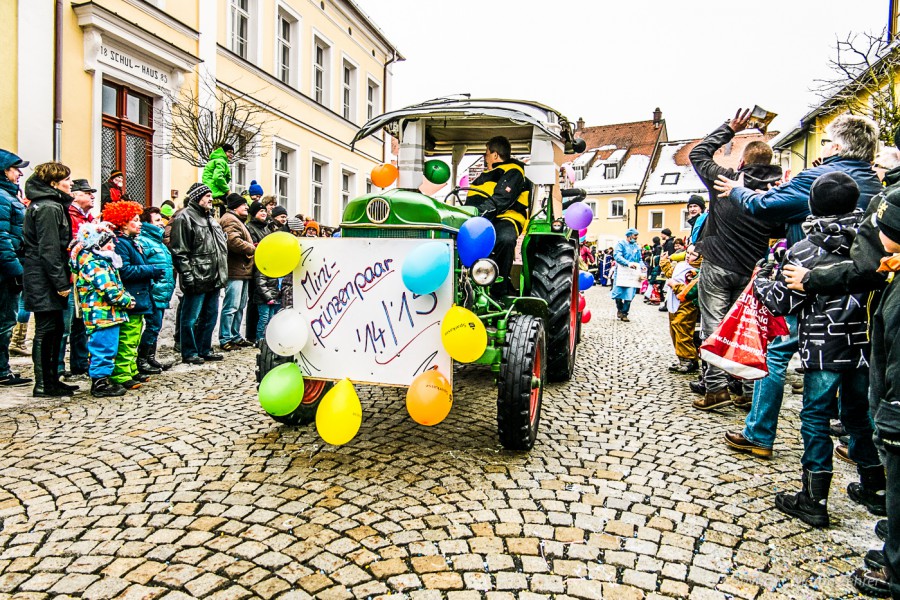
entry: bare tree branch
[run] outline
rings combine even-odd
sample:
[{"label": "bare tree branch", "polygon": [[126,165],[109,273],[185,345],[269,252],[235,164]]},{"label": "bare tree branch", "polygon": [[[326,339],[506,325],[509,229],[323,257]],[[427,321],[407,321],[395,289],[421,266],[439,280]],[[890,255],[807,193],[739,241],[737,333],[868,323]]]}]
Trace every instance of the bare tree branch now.
[{"label": "bare tree branch", "polygon": [[226,143],[231,144],[235,149],[235,160],[247,160],[264,154],[262,140],[268,135],[267,126],[276,119],[270,112],[216,85],[215,80],[207,75],[200,75],[198,89],[186,88],[179,93],[171,93],[165,96],[154,117],[155,121],[164,124],[165,135],[153,147],[154,154],[183,160],[196,167],[203,167],[212,151]]},{"label": "bare tree branch", "polygon": [[844,110],[873,118],[880,127],[882,141],[893,145],[894,133],[900,125],[900,108],[895,85],[900,77],[900,46],[888,42],[886,29],[878,35],[871,33],[850,33],[844,39],[836,38],[834,57],[827,62],[833,76],[823,79],[817,79],[811,89],[819,98],[822,103],[827,103],[835,110]]}]

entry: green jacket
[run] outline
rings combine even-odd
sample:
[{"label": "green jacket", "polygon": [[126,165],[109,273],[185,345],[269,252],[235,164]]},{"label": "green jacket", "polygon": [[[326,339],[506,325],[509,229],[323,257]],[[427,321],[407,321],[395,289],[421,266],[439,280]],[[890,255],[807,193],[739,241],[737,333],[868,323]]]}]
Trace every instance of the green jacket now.
[{"label": "green jacket", "polygon": [[111,264],[111,259],[88,250],[77,247],[73,251],[74,255],[70,262],[72,270],[75,274],[75,284],[85,326],[89,334],[96,328],[110,327],[129,320],[125,308],[133,302],[133,298],[125,289],[117,269]]},{"label": "green jacket", "polygon": [[202,183],[208,187],[211,191],[213,198],[219,198],[226,195],[230,192],[229,184],[231,180],[231,173],[227,156],[222,148],[217,148],[212,152],[206,165],[205,165],[202,177]]}]

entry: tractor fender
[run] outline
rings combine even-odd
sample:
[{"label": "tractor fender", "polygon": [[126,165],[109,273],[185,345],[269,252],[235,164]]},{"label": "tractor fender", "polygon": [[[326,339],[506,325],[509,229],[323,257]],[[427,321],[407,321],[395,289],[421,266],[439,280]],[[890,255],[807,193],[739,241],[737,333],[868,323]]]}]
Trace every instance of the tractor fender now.
[{"label": "tractor fender", "polygon": [[514,300],[511,307],[512,311],[522,314],[534,316],[539,318],[546,322],[549,315],[547,302],[543,299],[534,297],[519,297]]}]

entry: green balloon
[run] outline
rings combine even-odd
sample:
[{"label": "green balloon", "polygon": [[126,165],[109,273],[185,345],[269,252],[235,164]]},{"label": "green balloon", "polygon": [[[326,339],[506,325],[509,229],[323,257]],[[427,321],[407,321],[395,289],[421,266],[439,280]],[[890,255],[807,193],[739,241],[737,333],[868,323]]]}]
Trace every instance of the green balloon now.
[{"label": "green balloon", "polygon": [[259,386],[258,394],[260,403],[266,412],[274,416],[283,416],[289,414],[298,408],[301,403],[304,393],[304,382],[302,372],[296,363],[291,362],[277,366],[264,376]]},{"label": "green balloon", "polygon": [[440,160],[435,159],[425,162],[424,167],[424,177],[430,182],[436,184],[444,184],[450,179],[450,170],[447,164]]}]

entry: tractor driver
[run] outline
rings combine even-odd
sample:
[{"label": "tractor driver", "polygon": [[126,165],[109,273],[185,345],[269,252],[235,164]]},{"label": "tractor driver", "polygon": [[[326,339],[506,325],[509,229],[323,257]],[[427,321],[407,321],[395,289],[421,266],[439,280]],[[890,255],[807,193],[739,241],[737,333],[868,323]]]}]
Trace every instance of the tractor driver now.
[{"label": "tractor driver", "polygon": [[496,242],[491,257],[497,263],[503,282],[495,285],[493,291],[499,295],[513,294],[514,290],[509,280],[509,275],[513,264],[517,239],[527,226],[530,201],[531,182],[525,178],[524,163],[511,158],[511,146],[509,140],[502,136],[495,136],[487,142],[484,157],[485,170],[470,186],[466,200],[466,205],[477,207],[482,215],[493,223],[496,231]]}]

